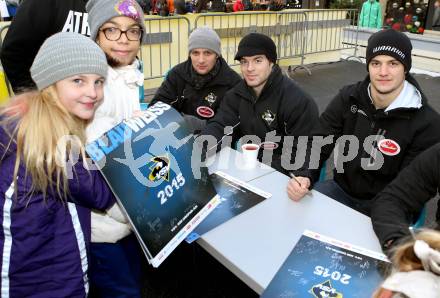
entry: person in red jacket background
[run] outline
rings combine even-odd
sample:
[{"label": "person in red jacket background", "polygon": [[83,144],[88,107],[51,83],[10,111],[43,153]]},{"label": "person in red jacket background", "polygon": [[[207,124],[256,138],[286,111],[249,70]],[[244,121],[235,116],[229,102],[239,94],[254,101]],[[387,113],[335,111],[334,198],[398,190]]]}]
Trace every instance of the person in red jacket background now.
[{"label": "person in red jacket background", "polygon": [[240,11],[244,11],[244,5],[241,0],[236,0],[236,1],[233,6],[233,11],[236,12]]}]

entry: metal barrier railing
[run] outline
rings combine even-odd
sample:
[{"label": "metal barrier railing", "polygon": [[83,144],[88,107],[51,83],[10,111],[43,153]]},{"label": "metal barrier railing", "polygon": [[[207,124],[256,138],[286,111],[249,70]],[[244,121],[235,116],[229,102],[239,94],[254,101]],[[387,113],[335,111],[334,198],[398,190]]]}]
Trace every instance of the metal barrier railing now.
[{"label": "metal barrier railing", "polygon": [[[169,70],[177,64],[186,60],[188,56],[187,47],[188,37],[191,30],[190,22],[186,17],[174,16],[176,17],[159,18],[155,19],[145,18],[146,36],[146,43],[142,46],[138,55],[143,62],[144,70],[144,80],[149,80],[164,77]],[[0,50],[9,25],[9,24],[0,28]],[[5,79],[9,95],[12,94],[10,85],[5,75]]]},{"label": "metal barrier railing", "polygon": [[144,79],[146,80],[164,77],[170,68],[187,59],[188,55],[188,38],[191,29],[190,22],[187,18],[179,16],[174,17],[158,18],[153,19],[149,18],[145,18],[146,36],[146,44],[142,45],[139,57],[143,61],[144,69]]},{"label": "metal barrier railing", "polygon": [[357,28],[358,18],[358,9],[349,9],[339,10],[327,9],[325,10],[311,10],[307,11],[307,20],[306,27],[307,41],[304,51],[305,55],[346,49],[356,49],[357,45],[357,29],[350,33],[344,31],[345,28],[354,26]]},{"label": "metal barrier railing", "polygon": [[229,65],[238,65],[234,58],[239,42],[243,36],[249,33],[254,32],[264,33],[272,38],[277,46],[277,51],[278,59],[288,59],[298,57],[303,58],[303,54],[305,31],[306,14],[303,12],[287,12],[258,12],[248,13],[244,12],[227,14],[202,14],[196,17],[194,27],[208,26],[214,29],[218,34],[222,40],[222,54]]},{"label": "metal barrier railing", "polygon": [[[332,10],[323,10],[287,11],[269,12],[252,12],[200,14],[194,20],[194,28],[207,25],[216,30],[222,40],[222,55],[231,67],[238,64],[234,59],[238,44],[242,37],[248,33],[253,32],[263,33],[271,37],[277,46],[278,60],[300,58],[299,67],[304,67],[305,55],[345,49],[354,49],[353,57],[357,55],[358,39],[358,29],[357,25],[358,11],[354,9]],[[144,66],[144,80],[151,80],[163,78],[172,67],[186,60],[188,56],[188,38],[192,28],[190,20],[183,16],[173,16],[171,17],[145,18],[146,36],[146,44],[142,45],[139,56]],[[0,48],[4,37],[9,25],[0,28]],[[343,30],[350,27],[355,30]],[[9,94],[11,94],[9,85],[7,83]]]}]

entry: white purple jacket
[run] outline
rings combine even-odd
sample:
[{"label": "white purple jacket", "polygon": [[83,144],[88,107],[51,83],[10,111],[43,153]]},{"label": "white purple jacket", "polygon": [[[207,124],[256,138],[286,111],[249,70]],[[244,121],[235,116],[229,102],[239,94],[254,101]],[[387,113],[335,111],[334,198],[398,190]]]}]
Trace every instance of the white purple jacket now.
[{"label": "white purple jacket", "polygon": [[90,208],[105,210],[114,204],[115,200],[110,190],[98,171],[87,171],[79,161],[74,167],[76,173],[73,179],[69,179],[70,200],[64,202],[52,192],[47,194],[45,200],[40,192],[29,195],[31,180],[29,176],[25,179],[25,169],[23,165],[20,166],[17,179],[18,191],[15,197],[12,177],[16,155],[16,147],[14,142],[7,150],[10,138],[6,133],[3,127],[0,127],[0,215],[1,227],[0,236],[1,268],[1,297],[86,297],[88,289],[87,271],[88,267],[87,252],[90,239]]}]

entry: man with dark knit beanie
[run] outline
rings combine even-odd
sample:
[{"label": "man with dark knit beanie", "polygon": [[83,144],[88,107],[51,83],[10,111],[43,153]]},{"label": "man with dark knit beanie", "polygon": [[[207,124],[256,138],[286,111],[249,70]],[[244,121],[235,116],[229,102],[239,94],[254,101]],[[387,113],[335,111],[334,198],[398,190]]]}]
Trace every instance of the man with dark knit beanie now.
[{"label": "man with dark knit beanie", "polygon": [[[240,42],[234,59],[239,61],[242,74],[244,79],[230,91],[226,93],[225,97],[216,116],[208,122],[201,135],[210,135],[216,138],[220,146],[225,134],[225,128],[234,127],[234,137],[241,137],[240,143],[251,141],[260,145],[259,160],[286,174],[297,152],[298,136],[308,136],[318,119],[318,109],[312,98],[307,94],[289,78],[283,75],[281,69],[277,63],[277,53],[275,44],[271,38],[263,34],[257,33],[249,33]],[[287,143],[289,149],[283,150]],[[283,157],[281,152],[286,152]]]},{"label": "man with dark knit beanie", "polygon": [[189,55],[188,60],[173,67],[169,72],[152,100],[151,104],[161,101],[173,106],[177,110],[182,113],[193,131],[198,132],[205,126],[206,121],[214,116],[222,100],[225,93],[240,81],[240,76],[233,70],[228,65],[221,55],[221,47],[220,38],[214,30],[208,27],[201,27],[194,30],[190,35],[188,43],[188,47]]},{"label": "man with dark knit beanie", "polygon": [[368,41],[366,57],[366,63],[369,74],[363,81],[342,88],[320,117],[319,125],[315,127],[312,134],[315,143],[310,139],[304,167],[293,173],[298,177],[289,181],[288,190],[289,198],[299,201],[318,179],[320,168],[335,149],[335,163],[334,178],[326,181],[317,182],[313,188],[350,207],[369,216],[374,197],[388,184],[421,152],[440,141],[440,116],[428,105],[427,100],[416,80],[410,75],[412,46],[408,37],[403,33],[388,29],[373,34]]}]

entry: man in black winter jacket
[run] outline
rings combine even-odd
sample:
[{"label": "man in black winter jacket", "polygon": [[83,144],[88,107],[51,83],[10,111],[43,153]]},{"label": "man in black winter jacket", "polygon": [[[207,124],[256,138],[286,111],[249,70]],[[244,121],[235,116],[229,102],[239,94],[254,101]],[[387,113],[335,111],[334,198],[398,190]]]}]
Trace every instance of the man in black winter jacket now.
[{"label": "man in black winter jacket", "polygon": [[40,47],[46,38],[60,31],[80,33],[87,36],[91,35],[87,20],[88,15],[85,11],[85,5],[88,0],[25,0],[21,4],[14,19],[9,28],[4,41],[1,52],[1,61],[7,77],[15,93],[36,88],[35,84],[31,78],[30,73],[30,67]]},{"label": "man in black winter jacket", "polygon": [[[371,215],[374,230],[384,250],[387,250],[411,233],[409,227],[414,223],[426,203],[437,194],[440,188],[440,144],[436,144],[422,153],[406,168],[381,192],[376,197],[372,206]],[[440,229],[440,205],[437,210],[437,229]]]},{"label": "man in black winter jacket", "polygon": [[335,150],[335,170],[333,179],[316,183],[315,189],[344,204],[369,216],[373,198],[389,183],[421,152],[440,141],[440,117],[429,105],[418,84],[410,74],[412,44],[405,34],[390,29],[375,33],[369,38],[366,57],[369,74],[365,80],[343,88],[328,106],[320,118],[319,125],[314,128],[309,144],[304,168],[294,172],[298,177],[289,181],[288,196],[295,201],[301,199],[313,183],[317,181],[320,167]]},{"label": "man in black winter jacket", "polygon": [[164,81],[156,93],[151,103],[152,104],[159,101],[169,104],[182,113],[193,131],[200,131],[204,126],[207,120],[214,116],[223,98],[224,94],[241,80],[240,76],[228,66],[227,62],[221,57],[221,53],[220,38],[214,30],[208,27],[201,27],[196,29],[191,33],[188,43],[189,57],[187,61],[179,64],[169,71]]},{"label": "man in black winter jacket", "polygon": [[318,109],[312,98],[307,94],[289,78],[283,75],[280,67],[276,64],[277,58],[276,46],[270,37],[257,33],[252,33],[247,35],[240,41],[235,59],[240,61],[240,66],[244,79],[231,90],[227,92],[215,117],[209,121],[201,135],[207,135],[214,136],[220,146],[225,139],[224,135],[230,133],[227,128],[232,126],[234,135],[241,138],[241,144],[251,141],[260,145],[259,159],[280,171],[285,173],[294,167],[294,158],[297,152],[298,137],[309,135],[318,118]]}]

